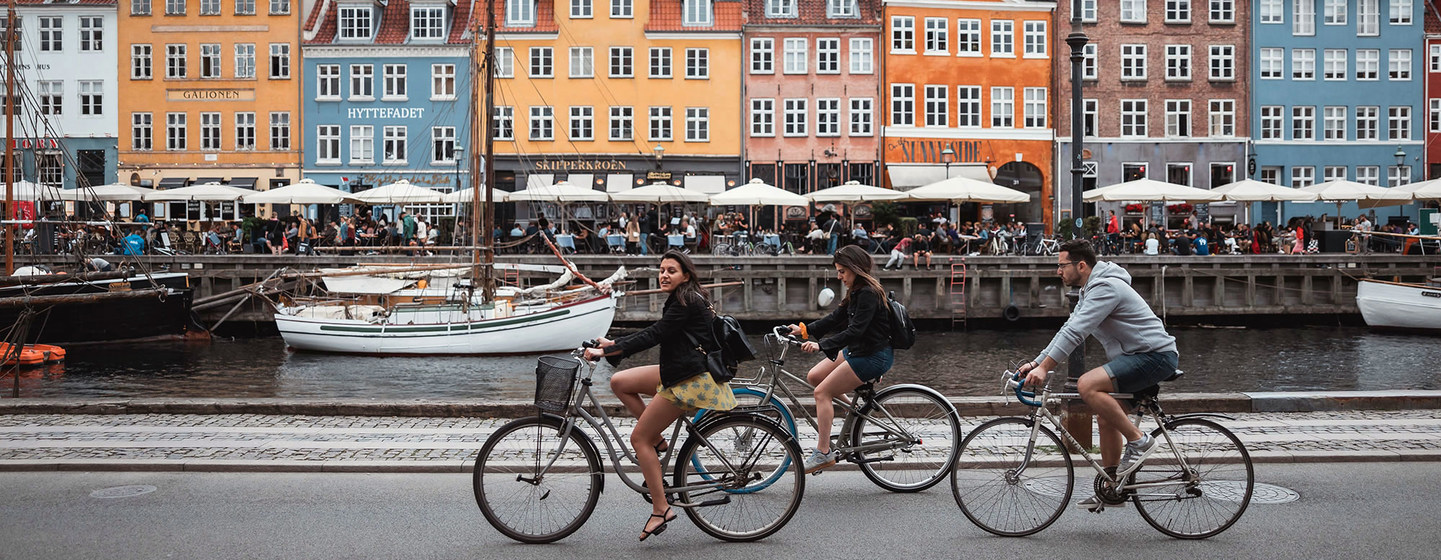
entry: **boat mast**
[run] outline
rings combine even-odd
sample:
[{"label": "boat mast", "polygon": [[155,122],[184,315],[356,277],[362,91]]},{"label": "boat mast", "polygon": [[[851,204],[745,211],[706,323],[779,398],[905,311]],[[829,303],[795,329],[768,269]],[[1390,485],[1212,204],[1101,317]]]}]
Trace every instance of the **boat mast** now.
[{"label": "boat mast", "polygon": [[[494,100],[493,96],[495,23],[494,0],[487,0],[484,52],[479,66],[472,61],[472,88],[477,84],[476,75],[477,65],[483,74],[484,111],[476,111],[473,94],[471,106],[471,141],[473,157],[471,165],[473,244],[476,248],[473,252],[473,263],[478,274],[472,276],[480,279],[483,301],[493,302],[496,288],[494,273],[494,213],[493,190],[494,179],[493,146],[494,142],[493,125]],[[483,156],[483,174],[475,173],[477,160]],[[484,267],[480,262],[484,253]],[[486,192],[481,197],[481,186]],[[471,33],[474,38],[479,33]]]},{"label": "boat mast", "polygon": [[[8,0],[7,9],[5,39],[6,86],[5,91],[6,133],[3,169],[5,186],[5,221],[10,221],[15,217],[13,195],[13,170],[14,160],[13,155],[14,145],[13,138],[15,109],[14,102],[15,66],[13,62],[14,56],[16,17],[14,1]],[[5,226],[5,275],[12,275],[14,271],[14,238],[16,234],[15,224],[8,222]]]}]

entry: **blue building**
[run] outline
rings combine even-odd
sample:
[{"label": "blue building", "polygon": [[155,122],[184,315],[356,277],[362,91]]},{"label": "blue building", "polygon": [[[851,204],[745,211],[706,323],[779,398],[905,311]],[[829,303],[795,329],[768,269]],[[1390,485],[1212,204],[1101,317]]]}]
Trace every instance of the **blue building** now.
[{"label": "blue building", "polygon": [[[471,50],[468,28],[471,3],[440,0],[391,0],[384,4],[368,0],[322,0],[315,3],[303,29],[304,85],[301,103],[304,116],[304,175],[318,183],[355,193],[402,180],[445,192],[469,186],[468,158],[471,109]],[[454,204],[405,206],[406,210],[426,216],[432,221],[454,215]],[[393,220],[399,209],[382,207],[377,213]],[[352,209],[341,207],[342,215]]]},{"label": "blue building", "polygon": [[[1397,186],[1420,180],[1424,171],[1424,81],[1426,72],[1423,21],[1426,1],[1408,0],[1253,0],[1252,109],[1254,179],[1299,188],[1339,178],[1378,186]],[[1255,205],[1251,221],[1284,221],[1295,216],[1335,216],[1338,207],[1332,202],[1286,203],[1278,210],[1276,202]],[[1403,213],[1416,220],[1415,205],[1380,210],[1383,215]],[[1362,212],[1354,202],[1341,206],[1342,215],[1353,218]]]}]

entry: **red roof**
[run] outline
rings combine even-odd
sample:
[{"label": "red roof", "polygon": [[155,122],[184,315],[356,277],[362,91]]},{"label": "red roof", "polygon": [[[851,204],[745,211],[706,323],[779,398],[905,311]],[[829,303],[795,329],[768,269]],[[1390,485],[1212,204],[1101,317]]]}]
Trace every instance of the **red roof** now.
[{"label": "red roof", "polygon": [[22,6],[41,6],[62,7],[66,5],[105,6],[117,6],[118,0],[6,0],[7,5],[12,2]]},{"label": "red roof", "polygon": [[[371,44],[380,45],[402,45],[410,43],[410,0],[388,0],[381,10],[372,12],[379,18],[377,30]],[[308,45],[322,45],[335,43],[338,35],[338,11],[337,0],[319,0],[314,6],[307,19],[305,30],[316,29],[314,37],[304,42]],[[446,44],[467,44],[466,33],[470,20],[472,2],[485,0],[452,0],[455,4],[451,13],[450,27]],[[503,1],[496,4],[503,5]]]},{"label": "red roof", "polygon": [[374,39],[374,44],[404,44],[409,36],[409,0],[388,0],[381,14],[380,25]]},{"label": "red roof", "polygon": [[777,25],[811,26],[820,25],[877,25],[881,24],[879,0],[857,0],[857,18],[827,18],[827,1],[799,1],[797,18],[767,18],[765,8],[766,0],[746,0],[748,16],[746,24],[751,26],[762,25],[768,26]]},{"label": "red roof", "polygon": [[[506,26],[505,9],[506,2],[502,0],[494,0],[492,5],[494,13],[497,33],[514,32],[559,32],[559,27],[556,22],[554,2],[537,0],[535,25],[528,27]],[[488,24],[484,20],[477,23],[482,27]],[[482,3],[489,0],[475,0]],[[483,13],[483,9],[477,11]]]},{"label": "red roof", "polygon": [[1436,8],[1432,4],[1432,2],[1424,2],[1424,33],[1428,35],[1434,35],[1441,34],[1441,15],[1438,15]]},{"label": "red roof", "polygon": [[648,32],[665,31],[692,32],[740,32],[745,18],[744,12],[745,2],[738,0],[716,0],[713,5],[714,17],[714,25],[705,27],[682,25],[682,0],[651,0],[650,5],[650,18],[644,29]]}]

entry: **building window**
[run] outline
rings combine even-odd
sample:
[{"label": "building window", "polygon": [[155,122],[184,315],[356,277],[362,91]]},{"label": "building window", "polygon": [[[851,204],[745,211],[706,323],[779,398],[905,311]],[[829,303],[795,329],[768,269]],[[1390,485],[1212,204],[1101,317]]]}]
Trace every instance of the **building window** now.
[{"label": "building window", "polygon": [[1432,98],[1428,100],[1429,102],[1429,131],[1433,133],[1441,132],[1441,98]]},{"label": "building window", "polygon": [[186,0],[166,0],[166,15],[185,15],[186,11]]},{"label": "building window", "polygon": [[37,182],[43,185],[53,186],[58,187],[62,185],[64,180],[64,162],[63,155],[58,153],[37,153],[36,157]]},{"label": "building window", "polygon": [[403,64],[385,64],[383,68],[383,93],[382,100],[389,101],[404,101],[408,99],[407,66]]},{"label": "building window", "polygon": [[609,126],[609,139],[613,141],[629,141],[633,139],[633,107],[627,106],[610,107]]},{"label": "building window", "polygon": [[372,34],[371,7],[341,7],[339,11],[339,34],[341,39],[352,40],[361,40],[370,39]]},{"label": "building window", "polygon": [[1323,108],[1323,140],[1346,140],[1347,136],[1346,132],[1348,116],[1346,107],[1342,106],[1327,106]]},{"label": "building window", "polygon": [[1093,43],[1089,43],[1083,47],[1082,53],[1083,57],[1082,62],[1082,78],[1085,80],[1098,80],[1098,45]]},{"label": "building window", "polygon": [[454,100],[456,96],[455,82],[456,66],[453,64],[435,64],[431,65],[432,83],[431,100]]},{"label": "building window", "polygon": [[549,78],[553,77],[553,56],[551,47],[532,47],[529,49],[530,57],[530,78]]},{"label": "building window", "polygon": [[1429,71],[1432,73],[1436,73],[1441,72],[1441,45],[1429,45]]},{"label": "building window", "polygon": [[372,100],[374,96],[373,87],[373,65],[365,64],[354,64],[350,66],[351,75],[350,94],[349,98],[352,100],[360,100],[367,101]]},{"label": "building window", "polygon": [[1259,56],[1259,70],[1261,79],[1282,79],[1284,75],[1284,48],[1261,48]]},{"label": "building window", "polygon": [[1260,109],[1260,138],[1264,140],[1278,140],[1283,139],[1283,135],[1282,130],[1284,117],[1283,116],[1284,106],[1262,106]]},{"label": "building window", "polygon": [[1356,182],[1373,186],[1379,186],[1379,166],[1357,166],[1356,171]]},{"label": "building window", "polygon": [[1046,57],[1048,53],[1047,48],[1046,22],[1032,20],[1023,22],[1024,42],[1024,56],[1030,58],[1042,58]]},{"label": "building window", "polygon": [[1391,81],[1408,81],[1411,79],[1412,57],[1412,51],[1409,49],[1391,49],[1388,53],[1388,75]]},{"label": "building window", "polygon": [[1388,131],[1390,140],[1411,140],[1411,107],[1407,106],[1393,106],[1388,108]]},{"label": "building window", "polygon": [[914,54],[915,50],[914,43],[914,18],[909,16],[894,16],[891,18],[892,52],[902,54]]},{"label": "building window", "polygon": [[1379,80],[1379,71],[1380,49],[1356,49],[1356,80],[1361,81],[1372,81]]},{"label": "building window", "polygon": [[753,98],[751,102],[751,125],[750,136],[755,137],[774,137],[774,99],[768,98]]},{"label": "building window", "polygon": [[682,5],[682,26],[701,27],[712,25],[714,20],[711,0],[683,0]]},{"label": "building window", "polygon": [[1191,45],[1166,45],[1166,81],[1191,81]]},{"label": "building window", "polygon": [[553,107],[549,106],[530,106],[529,136],[531,140],[540,141],[546,141],[553,140]]},{"label": "building window", "polygon": [[187,45],[182,44],[171,44],[166,46],[167,70],[166,79],[185,79],[187,75],[186,52]]},{"label": "building window", "polygon": [[708,48],[686,48],[687,79],[708,79]]},{"label": "building window", "polygon": [[514,140],[514,106],[495,106],[493,116],[493,129],[496,140]]},{"label": "building window", "polygon": [[1010,87],[991,87],[991,128],[1009,128],[1014,127],[1014,89]]},{"label": "building window", "polygon": [[1033,87],[1026,87],[1024,91],[1024,120],[1023,127],[1028,128],[1047,128],[1047,88]]},{"label": "building window", "polygon": [[652,47],[650,50],[649,65],[650,69],[649,78],[672,78],[672,61],[671,48],[667,47]]},{"label": "building window", "polygon": [[40,43],[39,50],[42,52],[60,52],[63,48],[63,40],[62,17],[39,17],[39,39]]},{"label": "building window", "polygon": [[1211,81],[1235,81],[1235,66],[1234,57],[1235,47],[1231,45],[1210,45],[1209,50],[1209,76]]},{"label": "building window", "polygon": [[131,47],[131,77],[135,80],[147,80],[152,79],[153,75],[152,58],[152,46],[148,44],[133,44]]},{"label": "building window", "polygon": [[1122,81],[1146,79],[1146,56],[1147,46],[1143,44],[1122,44],[1121,49],[1121,77]]},{"label": "building window", "polygon": [[350,152],[349,163],[354,164],[374,164],[374,138],[372,125],[351,125],[350,130]]},{"label": "building window", "polygon": [[668,141],[672,140],[672,109],[668,106],[653,106],[649,108],[649,139],[652,141]]},{"label": "building window", "polygon": [[593,66],[593,47],[569,47],[569,78],[592,78],[594,73]]},{"label": "building window", "polygon": [[808,71],[808,46],[807,39],[803,38],[786,38],[783,42],[783,47],[784,73],[789,74],[806,74]]},{"label": "building window", "polygon": [[827,17],[832,19],[843,18],[859,18],[857,4],[857,0],[827,0]]},{"label": "building window", "polygon": [[1292,140],[1315,140],[1315,116],[1314,111],[1315,107],[1311,106],[1292,106]]},{"label": "building window", "polygon": [[1315,168],[1310,166],[1298,166],[1292,168],[1291,174],[1292,176],[1292,188],[1298,188],[1307,187],[1314,184]]},{"label": "building window", "polygon": [[[222,77],[221,48],[221,44],[200,44],[200,77],[203,79],[217,79]],[[253,64],[253,46],[252,48],[252,66]],[[253,66],[251,73],[253,77]]]},{"label": "building window", "polygon": [[291,9],[290,4],[290,0],[270,0],[269,5],[269,15],[285,15],[290,13]]},{"label": "building window", "polygon": [[632,0],[611,0],[611,18],[633,18],[633,5]]},{"label": "building window", "polygon": [[949,117],[948,113],[949,103],[949,87],[942,85],[925,85],[924,89],[925,117],[925,127],[949,127]]},{"label": "building window", "polygon": [[891,99],[892,103],[891,114],[891,126],[913,126],[915,113],[914,98],[914,84],[893,84],[891,88]]},{"label": "building window", "polygon": [[1356,140],[1379,140],[1379,107],[1375,106],[1355,106],[1356,124]]},{"label": "building window", "polygon": [[252,112],[235,112],[235,149],[241,151],[254,151],[256,142],[256,115]]},{"label": "building window", "polygon": [[103,50],[103,18],[98,16],[83,16],[79,18],[80,40],[80,52],[99,52]]},{"label": "building window", "polygon": [[234,45],[235,57],[235,78],[240,79],[255,79],[255,44],[237,44]]},{"label": "building window", "polygon": [[1316,53],[1315,49],[1292,49],[1292,80],[1314,80],[1315,76],[1315,57]]},{"label": "building window", "polygon": [[340,125],[322,125],[317,127],[317,163],[327,164],[340,164],[340,146],[341,138]]},{"label": "building window", "polygon": [[584,141],[595,140],[595,108],[585,104],[584,107],[571,107],[571,141]]},{"label": "building window", "polygon": [[[513,48],[509,47],[496,47],[493,52],[496,78],[514,78],[514,55]],[[431,68],[435,68],[434,64]]]},{"label": "building window", "polygon": [[217,151],[221,150],[221,122],[222,114],[219,112],[200,112],[201,122],[201,150],[206,151]]},{"label": "building window", "polygon": [[1082,125],[1083,125],[1083,137],[1093,137],[1097,136],[1097,125],[1098,103],[1098,99],[1083,99],[1082,107],[1083,113]]},{"label": "building window", "polygon": [[1165,5],[1165,17],[1164,21],[1167,23],[1190,23],[1191,19],[1191,4],[1190,0],[1166,0]]},{"label": "building window", "polygon": [[1328,26],[1337,25],[1346,25],[1348,17],[1348,0],[1324,0],[1323,19],[1323,24]]},{"label": "building window", "polygon": [[423,7],[411,5],[410,23],[412,39],[440,39],[445,38],[445,20],[443,7]]},{"label": "building window", "polygon": [[81,81],[78,83],[80,96],[81,112],[81,116],[99,116],[103,114],[103,82],[99,81]]},{"label": "building window", "polygon": [[869,38],[851,38],[849,42],[849,65],[851,74],[874,74],[873,40]]},{"label": "building window", "polygon": [[817,52],[817,74],[840,74],[839,63],[840,40],[836,38],[824,38],[816,40]]},{"label": "building window", "polygon": [[1209,125],[1209,134],[1213,137],[1233,137],[1235,133],[1235,100],[1227,99],[1223,100],[1210,100],[1208,113]]},{"label": "building window", "polygon": [[317,100],[339,100],[341,96],[340,79],[340,66],[335,64],[316,65],[317,73]]},{"label": "building window", "polygon": [[873,136],[873,98],[851,98],[849,102],[849,108],[850,136]]},{"label": "building window", "polygon": [[948,20],[944,18],[925,18],[924,21],[925,54],[949,54],[949,35]]},{"label": "building window", "polygon": [[591,0],[571,0],[570,5],[570,18],[575,19],[579,18],[584,19],[593,18],[593,9]]},{"label": "building window", "polygon": [[982,107],[981,88],[977,86],[957,86],[957,126],[963,128],[976,128],[982,126]]},{"label": "building window", "polygon": [[1234,23],[1235,19],[1235,4],[1234,0],[1210,0],[1209,19],[1211,23]]},{"label": "building window", "polygon": [[1146,23],[1146,0],[1120,0],[1120,21],[1123,23]]},{"label": "building window", "polygon": [[1326,80],[1339,80],[1343,81],[1347,79],[1348,61],[1348,51],[1345,49],[1325,49],[1323,52],[1323,78]]},{"label": "building window", "polygon": [[64,94],[62,81],[40,81],[38,89],[40,110],[40,114],[47,115],[63,115],[63,102]]},{"label": "building window", "polygon": [[808,99],[784,99],[783,104],[784,125],[783,134],[788,137],[808,136]]},{"label": "building window", "polygon": [[1014,22],[1010,20],[991,20],[991,56],[996,57],[1014,57],[1014,40],[1013,36]]},{"label": "building window", "polygon": [[200,0],[200,15],[219,15],[221,10],[221,0]]},{"label": "building window", "polygon": [[1276,185],[1281,185],[1281,180],[1280,179],[1283,169],[1280,167],[1269,166],[1260,168],[1258,180],[1265,183]]},{"label": "building window", "polygon": [[1315,35],[1315,24],[1316,20],[1315,7],[1315,0],[1294,0],[1293,11],[1293,35],[1298,36],[1311,36]]},{"label": "building window", "polygon": [[1121,100],[1121,137],[1144,137],[1148,135],[1147,126],[1147,100]]},{"label": "building window", "polygon": [[290,79],[290,44],[286,43],[270,43],[270,56],[269,75],[270,79]]},{"label": "building window", "polygon": [[131,16],[143,16],[151,14],[151,0],[131,0],[130,4]]},{"label": "building window", "polygon": [[709,142],[708,121],[708,116],[709,112],[708,108],[687,108],[686,120],[687,132],[686,141],[691,142]]},{"label": "building window", "polygon": [[797,0],[765,0],[765,17],[773,19],[782,19],[795,18],[797,13]]},{"label": "building window", "polygon": [[269,146],[272,151],[289,151],[291,146],[290,117],[290,112],[271,112],[269,115]]},{"label": "building window", "polygon": [[1389,14],[1389,22],[1393,25],[1411,25],[1412,21],[1414,8],[1412,0],[1390,0],[1389,5],[1390,9]]},{"label": "building window", "polygon": [[1375,36],[1379,35],[1379,5],[1378,0],[1357,0],[1357,36]]},{"label": "building window", "polygon": [[235,14],[240,15],[254,15],[256,12],[255,0],[235,0]]},{"label": "building window", "polygon": [[1411,167],[1406,165],[1401,166],[1388,166],[1388,173],[1389,185],[1393,187],[1405,185],[1411,183]]},{"label": "building window", "polygon": [[186,113],[180,112],[167,113],[167,151],[183,151],[187,149],[186,134]]},{"label": "building window", "polygon": [[609,76],[613,78],[632,78],[634,73],[633,66],[633,47],[611,47],[609,50]]},{"label": "building window", "polygon": [[1191,137],[1191,100],[1165,100],[1166,137]]},{"label": "building window", "polygon": [[153,114],[148,112],[136,112],[132,114],[132,150],[139,151],[149,151],[153,150]]},{"label": "building window", "polygon": [[981,19],[957,19],[957,56],[981,56]]},{"label": "building window", "polygon": [[841,111],[839,98],[824,98],[816,100],[816,137],[837,137],[841,135],[840,122]]},{"label": "building window", "polygon": [[382,132],[383,164],[396,165],[406,164],[408,158],[407,137],[408,133],[407,126],[384,126]]},{"label": "building window", "polygon": [[[770,38],[752,38],[750,44],[750,58],[751,62],[750,71],[753,74],[770,74],[774,73],[773,55],[774,47],[774,39]],[[652,58],[654,66],[654,53]],[[656,49],[652,49],[653,54]]]},{"label": "building window", "polygon": [[1347,177],[1347,166],[1323,166],[1323,180],[1328,182],[1335,180],[1345,180]]},{"label": "building window", "polygon": [[530,27],[535,25],[536,0],[506,0],[505,15],[505,25],[508,27]]}]

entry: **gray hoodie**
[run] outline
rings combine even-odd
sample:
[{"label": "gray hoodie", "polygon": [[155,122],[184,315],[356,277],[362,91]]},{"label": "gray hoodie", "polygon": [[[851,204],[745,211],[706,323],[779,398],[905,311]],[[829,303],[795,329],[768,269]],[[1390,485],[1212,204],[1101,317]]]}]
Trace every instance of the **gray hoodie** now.
[{"label": "gray hoodie", "polygon": [[1086,284],[1081,290],[1079,302],[1068,320],[1035,362],[1039,363],[1047,356],[1058,362],[1064,361],[1073,350],[1084,342],[1086,335],[1092,335],[1103,344],[1109,361],[1119,356],[1153,352],[1177,352],[1175,339],[1167,333],[1161,321],[1142,298],[1130,285],[1131,277],[1122,267],[1110,262],[1097,262]]}]

